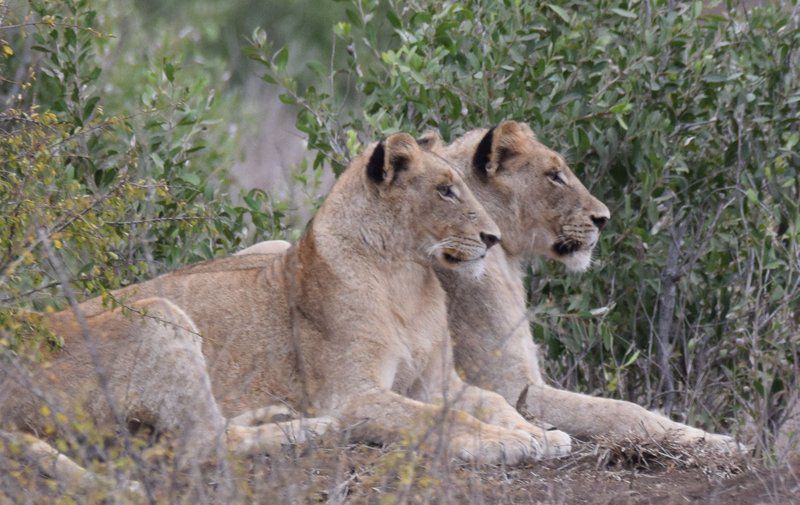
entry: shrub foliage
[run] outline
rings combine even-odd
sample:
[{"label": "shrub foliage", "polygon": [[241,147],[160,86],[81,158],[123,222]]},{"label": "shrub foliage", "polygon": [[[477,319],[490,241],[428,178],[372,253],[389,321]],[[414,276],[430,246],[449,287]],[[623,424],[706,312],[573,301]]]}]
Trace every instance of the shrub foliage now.
[{"label": "shrub foliage", "polygon": [[33,1],[19,12],[13,11],[3,20],[0,95],[7,106],[0,115],[0,216],[0,301],[1,347],[18,345],[20,307],[52,310],[64,306],[52,262],[64,265],[73,288],[82,296],[97,295],[192,261],[210,258],[241,246],[248,224],[255,224],[262,239],[280,232],[280,212],[273,212],[266,193],[252,191],[237,204],[229,197],[225,171],[224,133],[214,119],[214,93],[203,73],[182,70],[178,59],[163,58],[155,64],[144,55],[145,63],[130,70],[126,77],[139,90],[134,96],[122,95],[103,75],[104,55],[115,39],[102,26],[108,24],[86,0],[70,0],[58,3]]}]

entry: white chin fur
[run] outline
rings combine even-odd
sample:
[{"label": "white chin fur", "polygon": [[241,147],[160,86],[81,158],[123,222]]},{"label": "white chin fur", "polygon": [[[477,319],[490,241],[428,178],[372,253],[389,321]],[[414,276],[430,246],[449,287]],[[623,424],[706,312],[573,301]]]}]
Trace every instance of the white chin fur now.
[{"label": "white chin fur", "polygon": [[463,274],[471,277],[475,279],[481,278],[485,272],[485,259],[479,259],[477,260],[473,260],[465,263],[460,266],[459,270],[463,272]]},{"label": "white chin fur", "polygon": [[481,278],[485,272],[485,259],[476,259],[474,260],[466,261],[455,264],[444,261],[442,263],[449,269],[455,272],[460,276],[475,279]]},{"label": "white chin fur", "polygon": [[564,264],[567,271],[572,272],[585,272],[591,265],[591,258],[592,256],[591,251],[587,251],[581,250],[559,259]]}]

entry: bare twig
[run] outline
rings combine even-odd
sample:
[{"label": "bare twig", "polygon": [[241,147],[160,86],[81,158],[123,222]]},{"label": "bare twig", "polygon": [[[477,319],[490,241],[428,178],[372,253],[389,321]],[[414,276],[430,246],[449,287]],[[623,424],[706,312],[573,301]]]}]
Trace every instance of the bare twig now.
[{"label": "bare twig", "polygon": [[668,416],[675,399],[674,390],[674,381],[670,359],[672,351],[672,333],[677,291],[677,282],[679,278],[679,264],[682,242],[688,225],[685,219],[678,224],[673,226],[673,231],[661,280],[661,293],[659,297],[658,322],[657,328],[658,360],[662,379],[660,389],[665,392],[663,407]]}]

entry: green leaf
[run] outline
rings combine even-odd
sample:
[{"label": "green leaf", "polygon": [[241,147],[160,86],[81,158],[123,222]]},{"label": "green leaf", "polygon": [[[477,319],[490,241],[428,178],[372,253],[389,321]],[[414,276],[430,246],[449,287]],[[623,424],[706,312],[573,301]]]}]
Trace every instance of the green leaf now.
[{"label": "green leaf", "polygon": [[180,178],[185,181],[193,185],[194,186],[199,186],[201,181],[199,175],[195,173],[189,172],[182,174]]},{"label": "green leaf", "polygon": [[640,350],[636,350],[631,355],[625,362],[621,367],[626,368],[634,363],[638,358],[640,354]]},{"label": "green leaf", "polygon": [[64,36],[66,41],[68,45],[74,45],[77,41],[77,37],[74,29],[70,27],[68,27],[64,29]]},{"label": "green leaf", "polygon": [[243,199],[248,206],[251,210],[256,211],[260,210],[260,205],[258,201],[254,198],[253,194],[249,193],[244,195],[243,194]]},{"label": "green leaf", "polygon": [[284,93],[283,93],[278,96],[278,97],[281,102],[288,105],[293,105],[297,102],[296,101],[292,96]]},{"label": "green leaf", "polygon": [[173,64],[165,60],[164,65],[164,72],[165,76],[170,83],[174,82],[174,78],[175,68]]},{"label": "green leaf", "polygon": [[728,77],[721,74],[712,73],[707,75],[702,78],[703,82],[710,83],[720,83],[728,81]]},{"label": "green leaf", "polygon": [[94,111],[96,105],[100,99],[99,95],[90,98],[84,106],[82,113],[82,118],[85,123]]},{"label": "green leaf", "polygon": [[387,13],[387,18],[389,21],[393,28],[397,29],[401,28],[402,24],[402,23],[399,17],[396,13],[391,10],[390,9]]},{"label": "green leaf", "polygon": [[561,7],[549,3],[545,5],[555,13],[566,23],[570,22],[569,16],[566,10]]},{"label": "green leaf", "polygon": [[627,112],[632,108],[632,104],[625,102],[623,102],[615,105],[609,109],[609,112],[616,114]]},{"label": "green leaf", "polygon": [[611,8],[610,10],[614,13],[620,16],[630,19],[635,19],[638,17],[635,13],[630,11],[617,8]]},{"label": "green leaf", "polygon": [[800,141],[800,133],[797,132],[793,132],[789,137],[784,148],[788,151],[793,149]]},{"label": "green leaf", "polygon": [[154,152],[150,154],[150,157],[156,167],[157,167],[161,170],[163,170],[164,166],[164,162],[158,154]]},{"label": "green leaf", "polygon": [[275,55],[273,58],[273,61],[276,67],[279,71],[283,71],[286,67],[288,60],[289,53],[287,47],[282,47]]},{"label": "green leaf", "polygon": [[182,117],[178,123],[179,126],[185,126],[195,124],[198,122],[198,114],[194,111],[189,111]]}]

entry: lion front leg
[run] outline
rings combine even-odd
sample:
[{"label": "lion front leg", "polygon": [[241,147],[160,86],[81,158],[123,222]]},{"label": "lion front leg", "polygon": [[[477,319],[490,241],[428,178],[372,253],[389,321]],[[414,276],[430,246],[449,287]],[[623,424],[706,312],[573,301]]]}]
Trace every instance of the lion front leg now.
[{"label": "lion front leg", "polygon": [[316,417],[314,418],[305,418],[255,426],[249,426],[237,424],[230,424],[226,431],[225,438],[226,448],[237,455],[249,455],[261,453],[274,454],[286,446],[300,443],[304,443],[321,436],[330,431],[338,429],[339,423],[334,417]]},{"label": "lion front leg", "polygon": [[465,461],[483,464],[506,464],[513,465],[541,459],[543,450],[528,431],[502,427],[482,422],[465,412],[411,399],[388,390],[376,390],[349,397],[336,413],[349,428],[351,439],[360,442],[383,444],[410,439],[430,453],[437,447],[445,447],[447,451]]},{"label": "lion front leg", "polygon": [[688,447],[704,443],[722,452],[738,452],[746,449],[731,437],[707,432],[669,419],[649,411],[638,405],[625,401],[595,397],[563,390],[543,385],[530,385],[524,398],[524,407],[531,416],[562,429],[575,436],[583,438],[609,437],[613,440],[623,441],[632,436],[674,441]]},{"label": "lion front leg", "polygon": [[119,489],[129,499],[141,501],[147,498],[143,487],[139,482],[130,480],[117,482],[110,478],[97,474],[86,469],[44,441],[32,435],[25,433],[8,432],[0,430],[0,456],[8,456],[4,452],[17,450],[26,463],[35,465],[43,475],[59,482],[71,494],[107,494],[108,490]]},{"label": "lion front leg", "polygon": [[464,410],[483,422],[506,428],[527,431],[536,441],[541,450],[540,458],[564,457],[571,452],[571,440],[569,435],[565,432],[553,429],[546,430],[534,425],[527,420],[499,394],[464,383],[454,372],[451,379],[449,395],[453,403],[453,407]]}]

